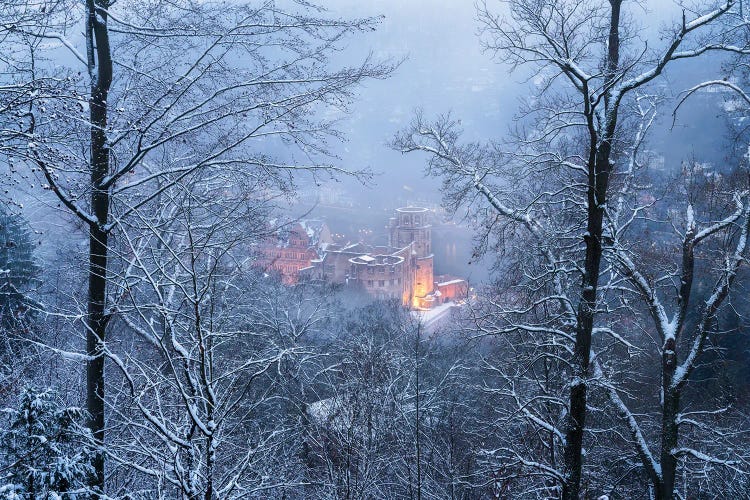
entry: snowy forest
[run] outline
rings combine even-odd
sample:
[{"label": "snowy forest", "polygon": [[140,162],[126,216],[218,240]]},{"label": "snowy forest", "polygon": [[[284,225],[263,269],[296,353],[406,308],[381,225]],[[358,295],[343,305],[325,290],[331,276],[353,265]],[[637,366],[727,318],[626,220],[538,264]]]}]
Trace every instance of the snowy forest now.
[{"label": "snowy forest", "polygon": [[[750,499],[750,129],[750,5],[736,0],[437,0],[410,10],[403,10],[403,33],[390,28],[387,8],[417,6],[418,0],[355,2],[316,0],[0,0],[0,499],[660,499]],[[264,264],[260,248],[316,208],[298,208],[306,193],[343,185],[354,199],[376,199],[393,211],[402,169],[435,192],[435,213],[471,236],[471,260],[487,264],[438,324],[407,300],[368,297],[350,285],[321,278],[287,280]],[[467,75],[450,82],[436,76],[462,57],[429,50],[426,65],[413,69],[428,42],[462,36],[467,64],[495,76],[484,88]],[[384,100],[357,112],[373,88],[399,105],[391,117]],[[467,98],[504,116],[462,117]],[[472,25],[457,35],[449,28],[459,7]],[[405,52],[391,53],[376,41],[403,37]],[[352,118],[362,115],[376,125],[356,133]],[[411,97],[447,88],[428,104]],[[346,155],[375,150],[363,161]]]}]

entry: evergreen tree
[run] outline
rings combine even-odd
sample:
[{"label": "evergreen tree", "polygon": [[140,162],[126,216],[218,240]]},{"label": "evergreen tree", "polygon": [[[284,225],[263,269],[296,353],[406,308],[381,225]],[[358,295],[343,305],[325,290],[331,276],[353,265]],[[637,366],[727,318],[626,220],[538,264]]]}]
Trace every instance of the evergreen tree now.
[{"label": "evergreen tree", "polygon": [[21,333],[27,329],[31,314],[30,301],[27,294],[38,282],[37,278],[39,267],[34,260],[33,251],[33,244],[29,228],[21,217],[8,212],[0,206],[0,330]]},{"label": "evergreen tree", "polygon": [[86,446],[81,446],[84,417],[81,409],[61,406],[51,390],[41,391],[26,387],[19,396],[17,407],[4,409],[8,422],[7,428],[1,430],[2,468],[3,475],[0,479],[0,499],[67,499],[86,498],[85,481],[91,470]]}]

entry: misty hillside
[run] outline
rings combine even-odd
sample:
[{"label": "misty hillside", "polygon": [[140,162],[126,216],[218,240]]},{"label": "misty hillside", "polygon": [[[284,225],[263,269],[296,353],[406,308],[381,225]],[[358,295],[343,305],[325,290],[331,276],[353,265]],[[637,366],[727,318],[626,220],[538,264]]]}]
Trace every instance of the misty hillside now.
[{"label": "misty hillside", "polygon": [[460,499],[665,500],[750,498],[750,14],[744,0],[490,0],[464,3],[451,0],[231,0],[3,0],[0,11],[0,500]]}]

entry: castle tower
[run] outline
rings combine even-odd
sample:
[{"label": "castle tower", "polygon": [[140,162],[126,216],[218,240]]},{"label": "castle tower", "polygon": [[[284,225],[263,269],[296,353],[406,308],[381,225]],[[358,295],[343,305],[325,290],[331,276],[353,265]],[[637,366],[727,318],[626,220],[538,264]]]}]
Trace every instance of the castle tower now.
[{"label": "castle tower", "polygon": [[432,254],[431,249],[431,226],[428,222],[428,218],[429,214],[427,208],[413,207],[405,207],[396,209],[396,217],[391,218],[390,237],[390,246],[398,248],[402,248],[406,246],[410,243],[414,243],[414,249],[419,258],[425,257]]},{"label": "castle tower", "polygon": [[390,219],[390,246],[396,248],[402,248],[412,245],[412,256],[414,264],[414,277],[412,305],[419,307],[429,307],[434,284],[433,269],[433,258],[431,240],[431,226],[428,219],[429,213],[426,208],[416,207],[405,207],[396,209],[396,217]]}]

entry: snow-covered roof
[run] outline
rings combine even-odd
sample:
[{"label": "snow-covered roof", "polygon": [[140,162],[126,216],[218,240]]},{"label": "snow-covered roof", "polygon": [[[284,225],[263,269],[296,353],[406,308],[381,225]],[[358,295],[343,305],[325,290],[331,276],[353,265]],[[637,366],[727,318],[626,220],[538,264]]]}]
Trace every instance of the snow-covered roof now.
[{"label": "snow-covered roof", "polygon": [[446,286],[461,283],[466,281],[463,279],[454,279],[447,281],[438,283],[437,285],[440,286]]},{"label": "snow-covered roof", "polygon": [[409,206],[408,207],[404,207],[398,208],[396,210],[397,212],[406,213],[424,213],[428,211],[428,209],[423,207],[419,207]]}]

